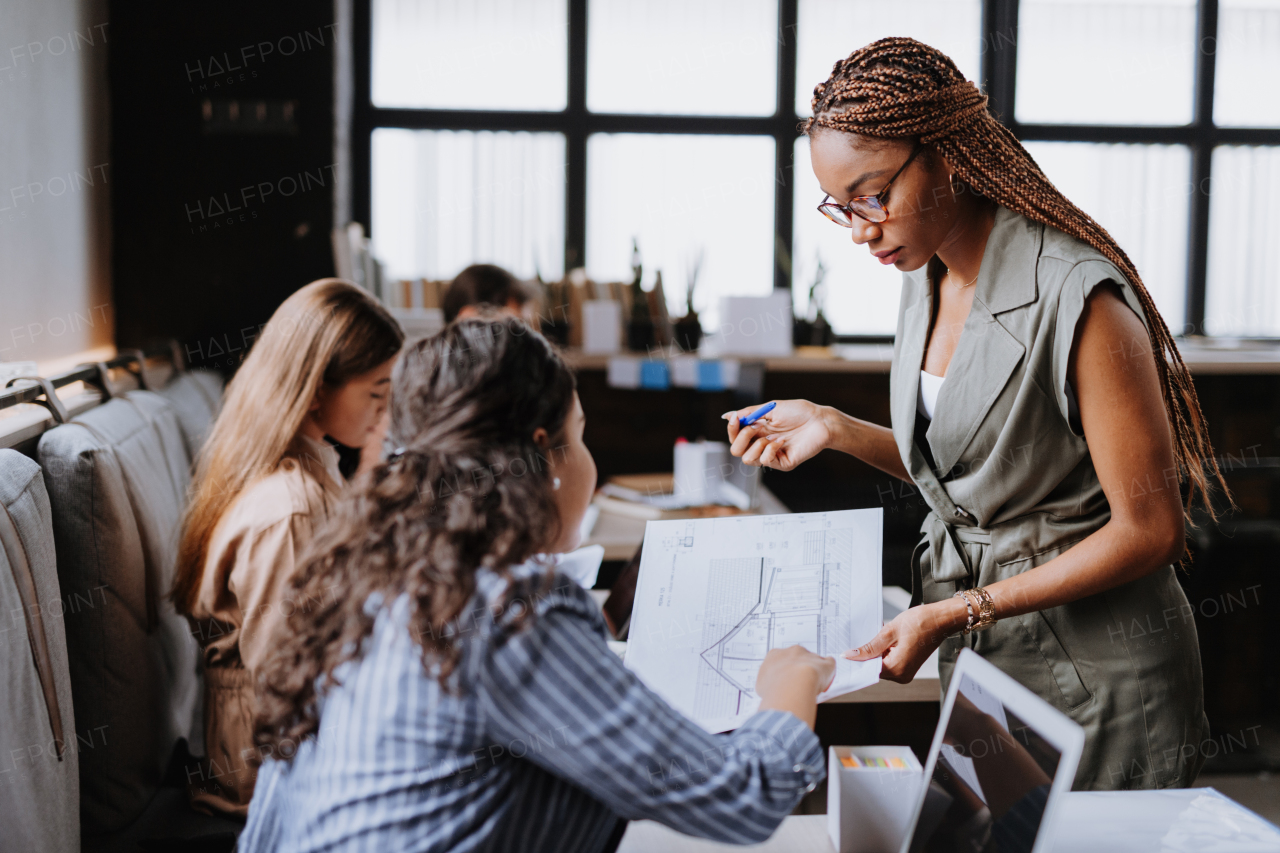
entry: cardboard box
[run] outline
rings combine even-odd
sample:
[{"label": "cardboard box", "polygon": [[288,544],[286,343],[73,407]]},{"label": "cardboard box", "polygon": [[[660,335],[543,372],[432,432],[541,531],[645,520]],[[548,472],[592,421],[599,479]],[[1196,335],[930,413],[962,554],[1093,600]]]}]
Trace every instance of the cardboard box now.
[{"label": "cardboard box", "polygon": [[[837,853],[897,853],[902,843],[907,825],[916,802],[924,770],[910,748],[905,746],[830,746],[828,753],[827,808],[828,832]],[[868,759],[901,759],[906,768],[864,766],[851,768],[845,766],[840,759],[846,756],[854,756],[866,766]]]}]

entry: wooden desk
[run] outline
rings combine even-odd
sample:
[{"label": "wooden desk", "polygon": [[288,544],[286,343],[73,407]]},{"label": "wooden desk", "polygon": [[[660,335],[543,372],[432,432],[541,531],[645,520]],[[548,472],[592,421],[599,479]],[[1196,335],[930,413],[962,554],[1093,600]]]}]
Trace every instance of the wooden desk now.
[{"label": "wooden desk", "polygon": [[[604,560],[630,560],[643,542],[646,519],[613,513],[605,509],[600,512],[592,526],[590,534],[582,541],[582,546],[598,544],[605,548]],[[754,512],[764,515],[783,514],[791,511],[764,486],[760,484],[758,488],[759,506]]]}]

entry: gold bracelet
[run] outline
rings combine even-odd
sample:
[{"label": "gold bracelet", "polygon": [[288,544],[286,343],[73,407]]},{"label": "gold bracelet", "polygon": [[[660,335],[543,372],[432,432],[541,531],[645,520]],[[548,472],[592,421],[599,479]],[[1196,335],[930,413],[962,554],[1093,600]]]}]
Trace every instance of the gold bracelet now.
[{"label": "gold bracelet", "polygon": [[982,631],[994,625],[996,621],[994,602],[989,594],[984,588],[979,587],[968,590],[962,590],[956,593],[954,597],[962,598],[965,602],[968,613],[968,617],[962,633],[966,635],[975,631]]},{"label": "gold bracelet", "polygon": [[996,621],[994,602],[989,594],[984,588],[977,587],[969,591],[977,600],[978,619],[972,626],[971,631],[982,631],[994,625]]},{"label": "gold bracelet", "polygon": [[964,601],[967,612],[966,624],[962,628],[961,633],[967,635],[970,631],[975,619],[974,605],[967,594],[967,590],[962,590],[955,593],[952,597],[958,598]]}]

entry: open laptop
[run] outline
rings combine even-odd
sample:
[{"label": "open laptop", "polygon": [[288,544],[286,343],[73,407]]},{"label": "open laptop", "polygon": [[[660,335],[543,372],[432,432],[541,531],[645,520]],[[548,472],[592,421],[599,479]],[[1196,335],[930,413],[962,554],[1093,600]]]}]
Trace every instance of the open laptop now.
[{"label": "open laptop", "polygon": [[1065,792],[1070,791],[1084,743],[1084,729],[971,650],[963,650],[958,659],[923,773],[922,785],[899,853],[1043,853],[1051,848],[1052,820]]}]

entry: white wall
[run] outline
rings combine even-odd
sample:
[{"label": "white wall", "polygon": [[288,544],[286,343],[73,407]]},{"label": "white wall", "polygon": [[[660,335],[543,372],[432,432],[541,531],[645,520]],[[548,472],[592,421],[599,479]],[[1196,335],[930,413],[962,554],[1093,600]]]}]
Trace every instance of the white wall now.
[{"label": "white wall", "polygon": [[114,190],[108,152],[107,55],[112,37],[104,0],[6,0],[0,4],[0,360],[62,361],[80,352],[112,343],[112,323],[109,251],[109,193]]}]

